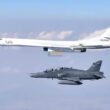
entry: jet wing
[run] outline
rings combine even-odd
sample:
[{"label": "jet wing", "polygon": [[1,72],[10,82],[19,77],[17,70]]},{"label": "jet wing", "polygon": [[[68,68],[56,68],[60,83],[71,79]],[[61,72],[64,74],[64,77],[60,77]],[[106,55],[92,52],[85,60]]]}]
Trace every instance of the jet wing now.
[{"label": "jet wing", "polygon": [[70,78],[66,77],[62,79],[65,80],[77,83],[78,84],[82,84],[81,80],[77,77],[70,77],[72,78],[68,77]]},{"label": "jet wing", "polygon": [[58,84],[69,85],[81,85],[82,83],[78,77],[73,77],[75,78],[63,78],[63,80],[59,81]]}]

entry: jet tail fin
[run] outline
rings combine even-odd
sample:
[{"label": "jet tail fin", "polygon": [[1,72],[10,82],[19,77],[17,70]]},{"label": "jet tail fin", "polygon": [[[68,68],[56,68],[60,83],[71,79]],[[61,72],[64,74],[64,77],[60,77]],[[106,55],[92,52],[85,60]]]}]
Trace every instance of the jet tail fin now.
[{"label": "jet tail fin", "polygon": [[99,72],[101,67],[102,61],[103,60],[100,60],[96,62],[92,64],[92,66],[86,71],[93,72]]}]

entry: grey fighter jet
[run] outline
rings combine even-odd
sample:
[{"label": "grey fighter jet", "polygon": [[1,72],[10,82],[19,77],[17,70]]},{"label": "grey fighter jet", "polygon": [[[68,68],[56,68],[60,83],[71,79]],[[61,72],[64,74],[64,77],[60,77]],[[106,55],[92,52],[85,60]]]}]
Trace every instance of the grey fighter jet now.
[{"label": "grey fighter jet", "polygon": [[61,81],[57,83],[59,84],[72,85],[80,85],[82,84],[82,80],[96,80],[100,79],[105,78],[104,73],[102,72],[100,72],[100,68],[102,63],[101,59],[100,61],[98,61],[92,64],[92,66],[87,70],[82,70],[70,68],[63,67],[55,69],[45,70],[44,72],[36,73],[32,73],[29,75],[33,78],[53,78],[51,79],[55,78],[60,80]]}]

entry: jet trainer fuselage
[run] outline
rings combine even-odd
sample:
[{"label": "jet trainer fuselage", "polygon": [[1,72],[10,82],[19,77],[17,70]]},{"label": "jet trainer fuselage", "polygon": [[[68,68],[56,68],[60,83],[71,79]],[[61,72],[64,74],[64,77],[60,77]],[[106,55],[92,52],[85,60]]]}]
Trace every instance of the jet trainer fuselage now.
[{"label": "jet trainer fuselage", "polygon": [[80,81],[85,80],[93,80],[97,79],[96,80],[104,78],[104,74],[103,76],[104,73],[99,71],[100,69],[100,68],[102,61],[97,61],[99,62],[93,63],[93,65],[87,70],[82,70],[70,68],[62,67],[60,68],[47,70],[43,72],[37,73],[31,73],[30,76],[34,78],[53,78],[51,79],[55,78],[61,80],[59,83],[60,84],[75,85],[79,85],[83,83]]}]

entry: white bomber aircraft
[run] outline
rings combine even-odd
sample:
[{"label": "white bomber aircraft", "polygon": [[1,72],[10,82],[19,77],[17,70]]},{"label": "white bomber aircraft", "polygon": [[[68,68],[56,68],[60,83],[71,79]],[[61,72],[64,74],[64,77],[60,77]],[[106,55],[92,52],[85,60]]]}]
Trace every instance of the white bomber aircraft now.
[{"label": "white bomber aircraft", "polygon": [[59,41],[43,40],[25,39],[9,38],[1,38],[0,41],[0,45],[3,46],[18,46],[33,47],[42,47],[44,51],[46,51],[51,55],[61,55],[63,51],[64,52],[86,52],[87,49],[99,49],[110,48],[110,28],[108,29],[100,36],[91,38],[92,39],[85,39],[74,41]]}]

